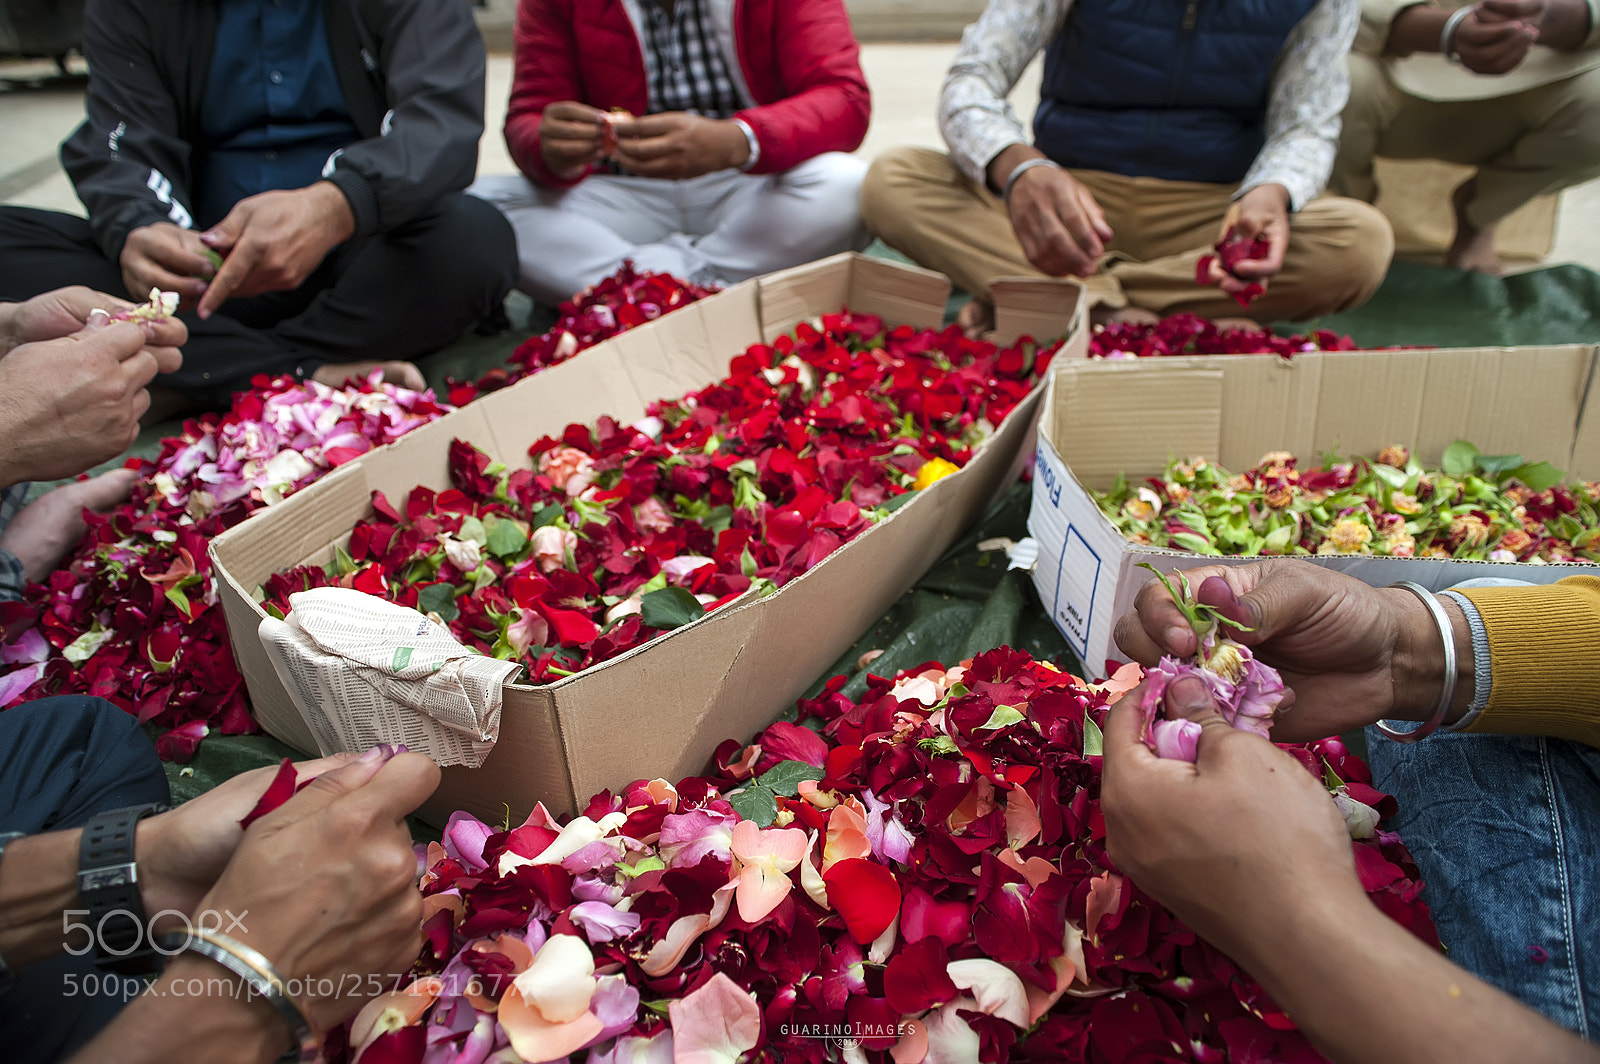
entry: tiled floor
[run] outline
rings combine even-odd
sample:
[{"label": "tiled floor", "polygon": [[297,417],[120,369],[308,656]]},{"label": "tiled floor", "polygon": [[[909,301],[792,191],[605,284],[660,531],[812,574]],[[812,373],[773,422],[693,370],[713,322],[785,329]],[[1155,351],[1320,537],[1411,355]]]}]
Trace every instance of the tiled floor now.
[{"label": "tiled floor", "polygon": [[[55,161],[57,145],[82,119],[82,87],[68,85],[25,91],[0,92],[0,201],[81,213],[82,207]],[[889,147],[904,144],[942,146],[933,114],[939,86],[956,45],[945,43],[869,43],[862,46],[863,64],[874,94],[873,120],[859,154],[870,159]],[[1600,180],[1568,190],[1561,198],[1554,244],[1546,263],[1575,262],[1600,271]],[[499,132],[511,77],[511,58],[497,53],[489,61],[487,133],[480,146],[479,173],[514,173]],[[1020,117],[1027,122],[1037,98],[1038,70],[1038,63],[1027,71],[1011,97]],[[0,63],[0,78],[15,78],[54,70],[51,64]]]}]

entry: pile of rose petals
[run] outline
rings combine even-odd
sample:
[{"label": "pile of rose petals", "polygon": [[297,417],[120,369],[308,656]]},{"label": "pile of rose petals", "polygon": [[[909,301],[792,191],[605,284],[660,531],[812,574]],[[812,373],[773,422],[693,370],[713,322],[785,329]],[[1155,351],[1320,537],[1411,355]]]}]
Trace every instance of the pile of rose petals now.
[{"label": "pile of rose petals", "polygon": [[1088,357],[1114,360],[1150,357],[1241,354],[1274,354],[1286,359],[1305,352],[1357,350],[1358,346],[1351,338],[1325,330],[1317,330],[1307,335],[1279,336],[1269,328],[1219,327],[1211,320],[1191,314],[1176,314],[1151,324],[1111,322],[1096,327],[1090,338]]},{"label": "pile of rose petals", "polygon": [[1460,440],[1445,451],[1441,468],[1424,467],[1403,447],[1387,447],[1373,460],[1328,458],[1323,465],[1303,470],[1295,457],[1285,452],[1268,453],[1254,469],[1236,475],[1205,459],[1174,460],[1161,476],[1137,483],[1122,482],[1096,498],[1103,512],[1131,542],[1211,555],[1349,554],[1541,563],[1600,561],[1600,482],[1563,483],[1563,473],[1546,462],[1528,462],[1519,455],[1486,455]]},{"label": "pile of rose petals", "polygon": [[[408,984],[369,1003],[348,1027],[329,1038],[328,1060],[357,1051],[368,1064],[482,1060],[506,1049],[524,1061],[663,1061],[865,1061],[910,1064],[963,1061],[1320,1060],[1291,1021],[1247,974],[1120,874],[1107,855],[1100,806],[1100,726],[1107,702],[1137,680],[1096,688],[1012,649],[998,649],[952,670],[931,663],[892,680],[874,679],[859,703],[842,696],[843,676],[747,747],[725,742],[710,775],[670,784],[659,779],[596,795],[580,815],[563,824],[540,808],[514,828],[456,815],[425,857],[423,947]],[[1409,853],[1380,822],[1395,813],[1394,799],[1371,788],[1367,768],[1333,739],[1286,749],[1330,789],[1350,828],[1357,869],[1374,904],[1431,945],[1437,942]]]},{"label": "pile of rose petals", "polygon": [[313,382],[258,378],[225,415],[210,414],[185,423],[183,436],[165,440],[157,461],[129,463],[142,474],[129,501],[106,515],[87,514],[88,532],[66,564],[33,590],[28,604],[8,604],[3,613],[8,631],[25,633],[0,649],[0,660],[21,666],[0,676],[0,709],[26,699],[80,692],[107,698],[145,722],[167,729],[156,745],[165,759],[185,761],[212,728],[234,735],[254,730],[242,678],[236,668],[209,569],[208,540],[254,512],[309,484],[329,470],[434,419],[445,411],[431,396],[380,383],[376,375],[358,386],[335,390]]},{"label": "pile of rose petals", "polygon": [[292,593],[337,582],[439,616],[463,643],[487,654],[523,662],[534,682],[549,682],[601,663],[751,592],[765,593],[794,579],[881,519],[909,493],[958,468],[1029,391],[1055,352],[1025,339],[1009,349],[964,337],[956,326],[940,331],[885,327],[879,318],[842,312],[736,356],[723,380],[679,399],[654,403],[640,421],[625,427],[608,418],[535,442],[531,467],[508,469],[459,439],[450,447],[451,490],[413,489],[405,500],[374,499],[374,516],[360,522],[326,569],[301,567],[274,575],[264,587],[266,606],[286,615]]}]

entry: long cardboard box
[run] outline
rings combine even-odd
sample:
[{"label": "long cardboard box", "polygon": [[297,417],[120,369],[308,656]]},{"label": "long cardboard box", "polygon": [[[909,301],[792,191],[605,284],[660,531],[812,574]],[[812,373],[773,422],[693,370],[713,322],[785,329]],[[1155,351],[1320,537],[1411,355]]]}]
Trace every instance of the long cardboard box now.
[{"label": "long cardboard box", "polygon": [[[555,811],[572,811],[597,791],[656,776],[675,779],[702,771],[719,741],[746,740],[773,720],[928,568],[1017,472],[1028,454],[1043,389],[1036,389],[962,471],[943,479],[773,596],[731,605],[600,666],[549,685],[507,684],[499,742],[481,769],[450,768],[423,814],[435,820],[461,808],[489,822],[522,818],[538,800]],[[299,750],[316,750],[310,733],[266,657],[256,633],[263,614],[253,594],[269,575],[293,564],[324,565],[369,508],[374,489],[397,501],[418,484],[448,487],[447,448],[452,438],[464,438],[514,468],[527,462],[527,448],[538,438],[608,414],[626,423],[643,416],[648,403],[704,387],[725,375],[729,360],[753,343],[773,341],[803,321],[844,308],[919,327],[940,326],[949,284],[941,275],[855,255],[845,255],[744,283],[596,346],[574,359],[485,397],[341,468],[212,541],[211,554],[234,649],[263,728]],[[1042,311],[1037,290],[1008,320],[1069,337],[1069,356],[1081,359],[1087,346],[1080,288],[1057,284],[1053,316]]]},{"label": "long cardboard box", "polygon": [[[1088,491],[1109,489],[1120,472],[1131,480],[1160,475],[1172,457],[1203,456],[1237,472],[1252,468],[1267,452],[1283,450],[1308,460],[1325,451],[1371,456],[1388,444],[1407,444],[1420,462],[1438,464],[1447,445],[1466,438],[1488,453],[1522,453],[1532,460],[1548,460],[1574,477],[1600,478],[1600,400],[1589,393],[1600,347],[1574,346],[1309,353],[1287,362],[1271,356],[1221,356],[1057,364],[1041,416],[1029,529],[1040,550],[1032,576],[1045,608],[1089,671],[1097,674],[1108,659],[1123,660],[1112,639],[1114,624],[1152,573],[1136,566],[1143,561],[1164,572],[1201,564],[1249,562],[1250,558],[1220,559],[1130,544],[1101,512]],[[1310,559],[1379,586],[1407,579],[1437,591],[1468,578],[1496,576],[1550,583],[1587,567],[1360,556],[1324,556]]]}]

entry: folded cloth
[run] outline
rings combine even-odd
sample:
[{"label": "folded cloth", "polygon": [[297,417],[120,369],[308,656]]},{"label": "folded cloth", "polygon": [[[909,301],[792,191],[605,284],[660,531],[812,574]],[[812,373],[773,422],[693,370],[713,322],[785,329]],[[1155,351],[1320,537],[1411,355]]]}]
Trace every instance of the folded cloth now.
[{"label": "folded cloth", "polygon": [[417,611],[352,589],[328,587],[291,594],[288,619],[263,618],[258,632],[276,671],[311,730],[322,754],[364,750],[380,742],[402,743],[444,765],[480,766],[498,738],[503,684],[521,670],[519,664],[485,656],[459,643],[446,628]]}]

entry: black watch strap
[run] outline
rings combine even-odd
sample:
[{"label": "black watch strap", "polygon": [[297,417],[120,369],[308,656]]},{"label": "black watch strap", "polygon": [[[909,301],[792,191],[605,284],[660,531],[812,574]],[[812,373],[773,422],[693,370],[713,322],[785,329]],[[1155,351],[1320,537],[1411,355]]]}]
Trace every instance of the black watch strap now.
[{"label": "black watch strap", "polygon": [[80,847],[78,882],[80,899],[88,911],[87,923],[95,944],[95,963],[100,969],[128,975],[146,974],[158,970],[163,956],[150,940],[143,904],[140,896],[134,850],[136,828],[140,819],[165,811],[168,807],[159,803],[99,812],[84,825]]}]

